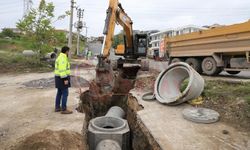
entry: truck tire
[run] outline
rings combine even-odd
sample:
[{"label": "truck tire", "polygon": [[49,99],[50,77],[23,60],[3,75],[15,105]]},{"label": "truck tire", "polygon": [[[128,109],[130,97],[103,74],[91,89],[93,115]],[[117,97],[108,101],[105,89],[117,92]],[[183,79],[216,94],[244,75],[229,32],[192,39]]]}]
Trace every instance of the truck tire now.
[{"label": "truck tire", "polygon": [[171,65],[173,63],[180,62],[184,62],[184,59],[180,58],[173,58],[171,62]]},{"label": "truck tire", "polygon": [[212,76],[214,75],[218,75],[222,70],[222,68],[218,67],[217,68],[217,64],[213,57],[205,57],[207,58],[203,59],[202,64],[202,69],[203,73],[206,73],[204,74]]},{"label": "truck tire", "polygon": [[201,62],[199,59],[195,58],[188,58],[185,62],[194,68],[194,71],[195,69],[198,73],[202,73]]},{"label": "truck tire", "polygon": [[242,71],[225,71],[228,73],[232,75],[236,75],[240,73]]}]

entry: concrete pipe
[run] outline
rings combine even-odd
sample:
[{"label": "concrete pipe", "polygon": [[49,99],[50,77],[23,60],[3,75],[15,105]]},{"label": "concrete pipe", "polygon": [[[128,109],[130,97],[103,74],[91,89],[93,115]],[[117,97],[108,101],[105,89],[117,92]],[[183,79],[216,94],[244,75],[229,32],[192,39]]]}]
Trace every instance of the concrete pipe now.
[{"label": "concrete pipe", "polygon": [[30,57],[34,56],[38,53],[33,51],[33,50],[25,50],[21,53],[25,56],[28,57]]},{"label": "concrete pipe", "polygon": [[105,116],[101,117],[93,118],[95,119],[90,120],[88,128],[88,141],[89,149],[92,150],[129,150],[130,145],[129,140],[130,142],[130,131],[127,120],[124,120],[123,117],[125,116],[125,112],[119,107],[114,107],[110,108],[110,109]]},{"label": "concrete pipe", "polygon": [[126,127],[126,122],[124,122],[124,120],[120,118],[109,117],[103,116],[105,117],[99,117],[92,120],[90,125],[91,125],[92,128],[98,131],[107,132],[111,132],[111,131],[113,132],[121,130]]},{"label": "concrete pipe", "polygon": [[[202,92],[204,88],[204,80],[192,67],[185,63],[181,62],[177,62],[170,65],[165,71],[161,72],[157,79],[155,83],[154,92],[156,99],[160,102],[169,105],[177,105],[189,100],[195,99],[195,98],[199,97]],[[181,92],[182,85],[187,79],[188,81],[186,88],[182,91]]]},{"label": "concrete pipe", "polygon": [[57,53],[52,52],[51,53],[47,53],[45,56],[46,59],[55,59],[57,55],[55,54]]},{"label": "concrete pipe", "polygon": [[96,148],[96,150],[122,150],[120,146],[116,141],[112,140],[104,140],[100,142],[99,142]]},{"label": "concrete pipe", "polygon": [[109,117],[124,118],[125,114],[125,113],[122,108],[115,106],[113,107],[111,107],[105,116],[108,117]]}]

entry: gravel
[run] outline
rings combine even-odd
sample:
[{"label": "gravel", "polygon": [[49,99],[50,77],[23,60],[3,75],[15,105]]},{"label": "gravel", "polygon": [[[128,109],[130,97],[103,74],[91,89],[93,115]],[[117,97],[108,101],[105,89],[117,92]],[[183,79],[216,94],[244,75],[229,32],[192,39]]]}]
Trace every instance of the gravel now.
[{"label": "gravel", "polygon": [[[37,89],[51,88],[55,87],[55,82],[54,77],[50,78],[44,78],[36,80],[29,81],[22,84],[23,85],[28,88],[39,88]],[[89,86],[89,82],[85,79],[81,77],[75,76],[71,76],[71,87],[77,87],[75,88],[83,87],[87,87]]]}]

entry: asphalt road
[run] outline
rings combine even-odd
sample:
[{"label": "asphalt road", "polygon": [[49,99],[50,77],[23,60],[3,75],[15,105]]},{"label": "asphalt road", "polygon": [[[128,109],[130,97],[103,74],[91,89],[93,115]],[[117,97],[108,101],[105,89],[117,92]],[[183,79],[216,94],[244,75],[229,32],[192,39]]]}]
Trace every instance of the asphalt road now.
[{"label": "asphalt road", "polygon": [[[250,79],[250,71],[243,71],[237,75],[231,75],[226,72],[223,71],[222,73],[217,76],[221,77],[241,79]],[[155,70],[162,71],[168,67],[168,62],[164,61],[155,61],[150,59],[150,68],[157,69]]]}]

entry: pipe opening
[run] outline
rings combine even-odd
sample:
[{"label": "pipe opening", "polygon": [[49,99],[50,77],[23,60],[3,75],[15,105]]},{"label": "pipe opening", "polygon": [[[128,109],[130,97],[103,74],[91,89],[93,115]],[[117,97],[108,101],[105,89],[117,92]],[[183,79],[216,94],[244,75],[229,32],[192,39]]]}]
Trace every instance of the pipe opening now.
[{"label": "pipe opening", "polygon": [[98,128],[108,130],[113,129],[117,129],[121,128],[125,126],[125,122],[122,119],[110,117],[99,117],[101,118],[96,118],[93,122],[93,126],[97,127]]},{"label": "pipe opening", "polygon": [[164,76],[163,76],[158,84],[158,90],[160,95],[158,95],[164,99],[174,99],[179,96],[186,91],[189,83],[190,77],[189,71],[184,67],[178,67],[170,69]]}]

